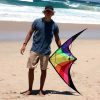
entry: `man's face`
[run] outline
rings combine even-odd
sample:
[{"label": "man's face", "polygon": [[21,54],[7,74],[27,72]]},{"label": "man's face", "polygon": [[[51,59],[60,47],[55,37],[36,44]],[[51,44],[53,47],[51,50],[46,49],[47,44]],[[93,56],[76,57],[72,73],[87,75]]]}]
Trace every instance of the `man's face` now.
[{"label": "man's face", "polygon": [[55,13],[49,10],[46,10],[44,13],[46,17],[52,17],[54,14]]}]

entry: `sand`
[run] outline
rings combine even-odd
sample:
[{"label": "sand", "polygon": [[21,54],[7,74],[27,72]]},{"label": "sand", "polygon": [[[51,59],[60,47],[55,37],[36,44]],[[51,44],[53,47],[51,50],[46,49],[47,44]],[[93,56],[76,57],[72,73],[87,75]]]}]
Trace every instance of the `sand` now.
[{"label": "sand", "polygon": [[[64,24],[58,23],[60,30],[60,37],[64,37],[65,38],[61,39],[62,43],[66,41],[66,39],[73,35],[79,31],[85,28],[89,29],[86,31],[78,37],[72,45],[71,48],[72,53],[76,56],[78,60],[74,63],[72,67],[71,72],[72,79],[75,85],[78,90],[82,95],[80,95],[66,85],[58,75],[55,71],[51,64],[49,63],[47,71],[47,76],[44,88],[45,93],[46,93],[45,97],[41,97],[36,95],[38,91],[40,84],[40,68],[38,63],[38,67],[35,70],[35,78],[33,88],[33,94],[29,96],[25,96],[19,93],[28,89],[28,78],[27,76],[28,70],[26,67],[27,60],[29,55],[29,51],[31,46],[31,41],[29,42],[25,52],[23,56],[20,53],[20,49],[21,47],[27,32],[28,32],[30,25],[31,27],[31,22],[20,22],[4,21],[0,21],[0,100],[53,100],[100,100],[100,77],[99,79],[100,73],[100,61],[99,63],[100,57],[100,33],[99,35],[100,29],[100,25],[92,24],[67,24],[69,23]],[[57,47],[54,41],[54,39],[51,46],[52,50],[52,54],[57,48]]]},{"label": "sand", "polygon": [[[31,42],[29,42],[29,43],[23,56],[20,54],[20,50],[22,43],[21,41],[0,41],[0,100],[100,100],[100,55],[100,40],[94,40],[76,39],[71,48],[71,50],[78,60],[73,64],[71,71],[71,75],[74,83],[76,87],[82,95],[80,95],[66,85],[58,75],[55,71],[50,63],[49,63],[47,71],[47,76],[44,88],[46,95],[43,97],[37,96],[36,94],[39,88],[40,84],[40,69],[38,64],[38,66],[35,70],[35,77],[33,89],[33,94],[29,96],[25,96],[19,93],[28,89],[28,81],[27,74],[28,70],[26,67],[27,59],[29,55],[29,51],[31,46]],[[52,54],[57,48],[57,47],[54,41],[52,43],[51,49],[52,47]],[[65,39],[61,39],[62,43],[66,40]]]},{"label": "sand", "polygon": [[[100,24],[80,24],[74,23],[76,24],[71,23],[73,24],[69,23],[57,23],[59,27],[60,32],[59,33],[60,37],[65,38],[65,39],[70,37],[76,33],[82,30],[83,29],[88,28],[85,32],[78,37],[80,40],[80,38],[85,39],[100,39]],[[26,34],[30,28],[32,23],[33,22],[22,22],[6,21],[0,21],[0,40],[4,41],[7,40],[23,40],[25,38]]]}]

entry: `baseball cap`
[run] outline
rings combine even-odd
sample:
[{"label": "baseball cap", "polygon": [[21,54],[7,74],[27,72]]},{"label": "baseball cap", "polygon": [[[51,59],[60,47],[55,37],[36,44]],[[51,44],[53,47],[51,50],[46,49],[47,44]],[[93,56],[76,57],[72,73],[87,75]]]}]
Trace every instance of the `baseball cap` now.
[{"label": "baseball cap", "polygon": [[53,6],[49,5],[48,5],[46,6],[45,7],[45,8],[43,12],[47,11],[48,10],[52,12],[54,12],[54,10]]}]

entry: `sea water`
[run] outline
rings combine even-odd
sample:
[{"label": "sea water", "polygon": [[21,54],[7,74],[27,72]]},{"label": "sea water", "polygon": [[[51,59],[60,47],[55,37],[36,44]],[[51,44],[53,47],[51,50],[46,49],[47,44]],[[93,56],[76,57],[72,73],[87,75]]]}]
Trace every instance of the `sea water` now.
[{"label": "sea water", "polygon": [[[55,12],[56,12],[54,17],[53,18],[56,22],[61,23],[74,23],[91,24],[100,24],[100,8],[99,6],[95,4],[95,5],[90,6],[86,3],[87,4],[83,3],[73,2],[69,1],[68,3],[68,1],[64,2],[62,2],[66,0],[38,0],[39,1],[41,1],[37,6],[33,4],[32,2],[33,6],[30,6],[31,3],[28,3],[36,0],[4,0],[0,0],[1,1],[3,1],[0,4],[0,20],[3,21],[25,21],[32,22],[35,18],[39,18],[43,16],[42,10],[43,12],[44,7],[41,6],[41,4],[43,1],[47,2],[47,1],[51,2],[50,1],[54,4],[59,3],[57,2],[61,3],[62,7],[62,9],[60,5],[60,9],[58,4],[56,8],[55,7]],[[66,5],[66,7],[62,5],[62,3]],[[24,3],[22,1],[26,2],[25,3],[25,6]]]},{"label": "sea water", "polygon": [[[32,22],[34,19],[39,18],[44,16],[42,12],[44,10],[44,6],[47,4],[53,4],[53,5],[55,8],[55,15],[53,17],[54,21],[56,21],[58,23],[66,23],[89,24],[100,24],[100,8],[98,3],[92,3],[88,4],[83,2],[76,2],[72,0],[73,1],[65,0],[0,0],[0,21],[9,21]],[[5,37],[3,33],[0,32],[0,40],[3,40],[2,36]],[[85,36],[88,37],[93,38],[94,34],[91,33],[89,36]],[[100,35],[98,33],[95,36],[96,38],[100,38]],[[61,36],[64,37],[65,37],[65,35]],[[6,35],[7,39],[9,38]],[[12,36],[12,34],[8,36]],[[21,38],[19,37],[18,37],[19,39]],[[98,31],[99,33],[99,30]]]}]

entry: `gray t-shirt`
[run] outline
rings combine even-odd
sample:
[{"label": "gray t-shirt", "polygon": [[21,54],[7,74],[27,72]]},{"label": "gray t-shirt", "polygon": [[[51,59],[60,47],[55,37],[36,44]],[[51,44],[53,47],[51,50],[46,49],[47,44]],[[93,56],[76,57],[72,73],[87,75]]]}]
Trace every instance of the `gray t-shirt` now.
[{"label": "gray t-shirt", "polygon": [[56,23],[52,20],[49,22],[47,22],[43,19],[45,18],[42,18],[34,20],[34,22],[32,24],[32,28],[36,30],[35,31],[33,35],[33,41],[31,51],[32,51],[45,55],[50,55],[51,51],[50,45],[52,41],[53,35],[55,32],[59,33],[59,29]]}]

